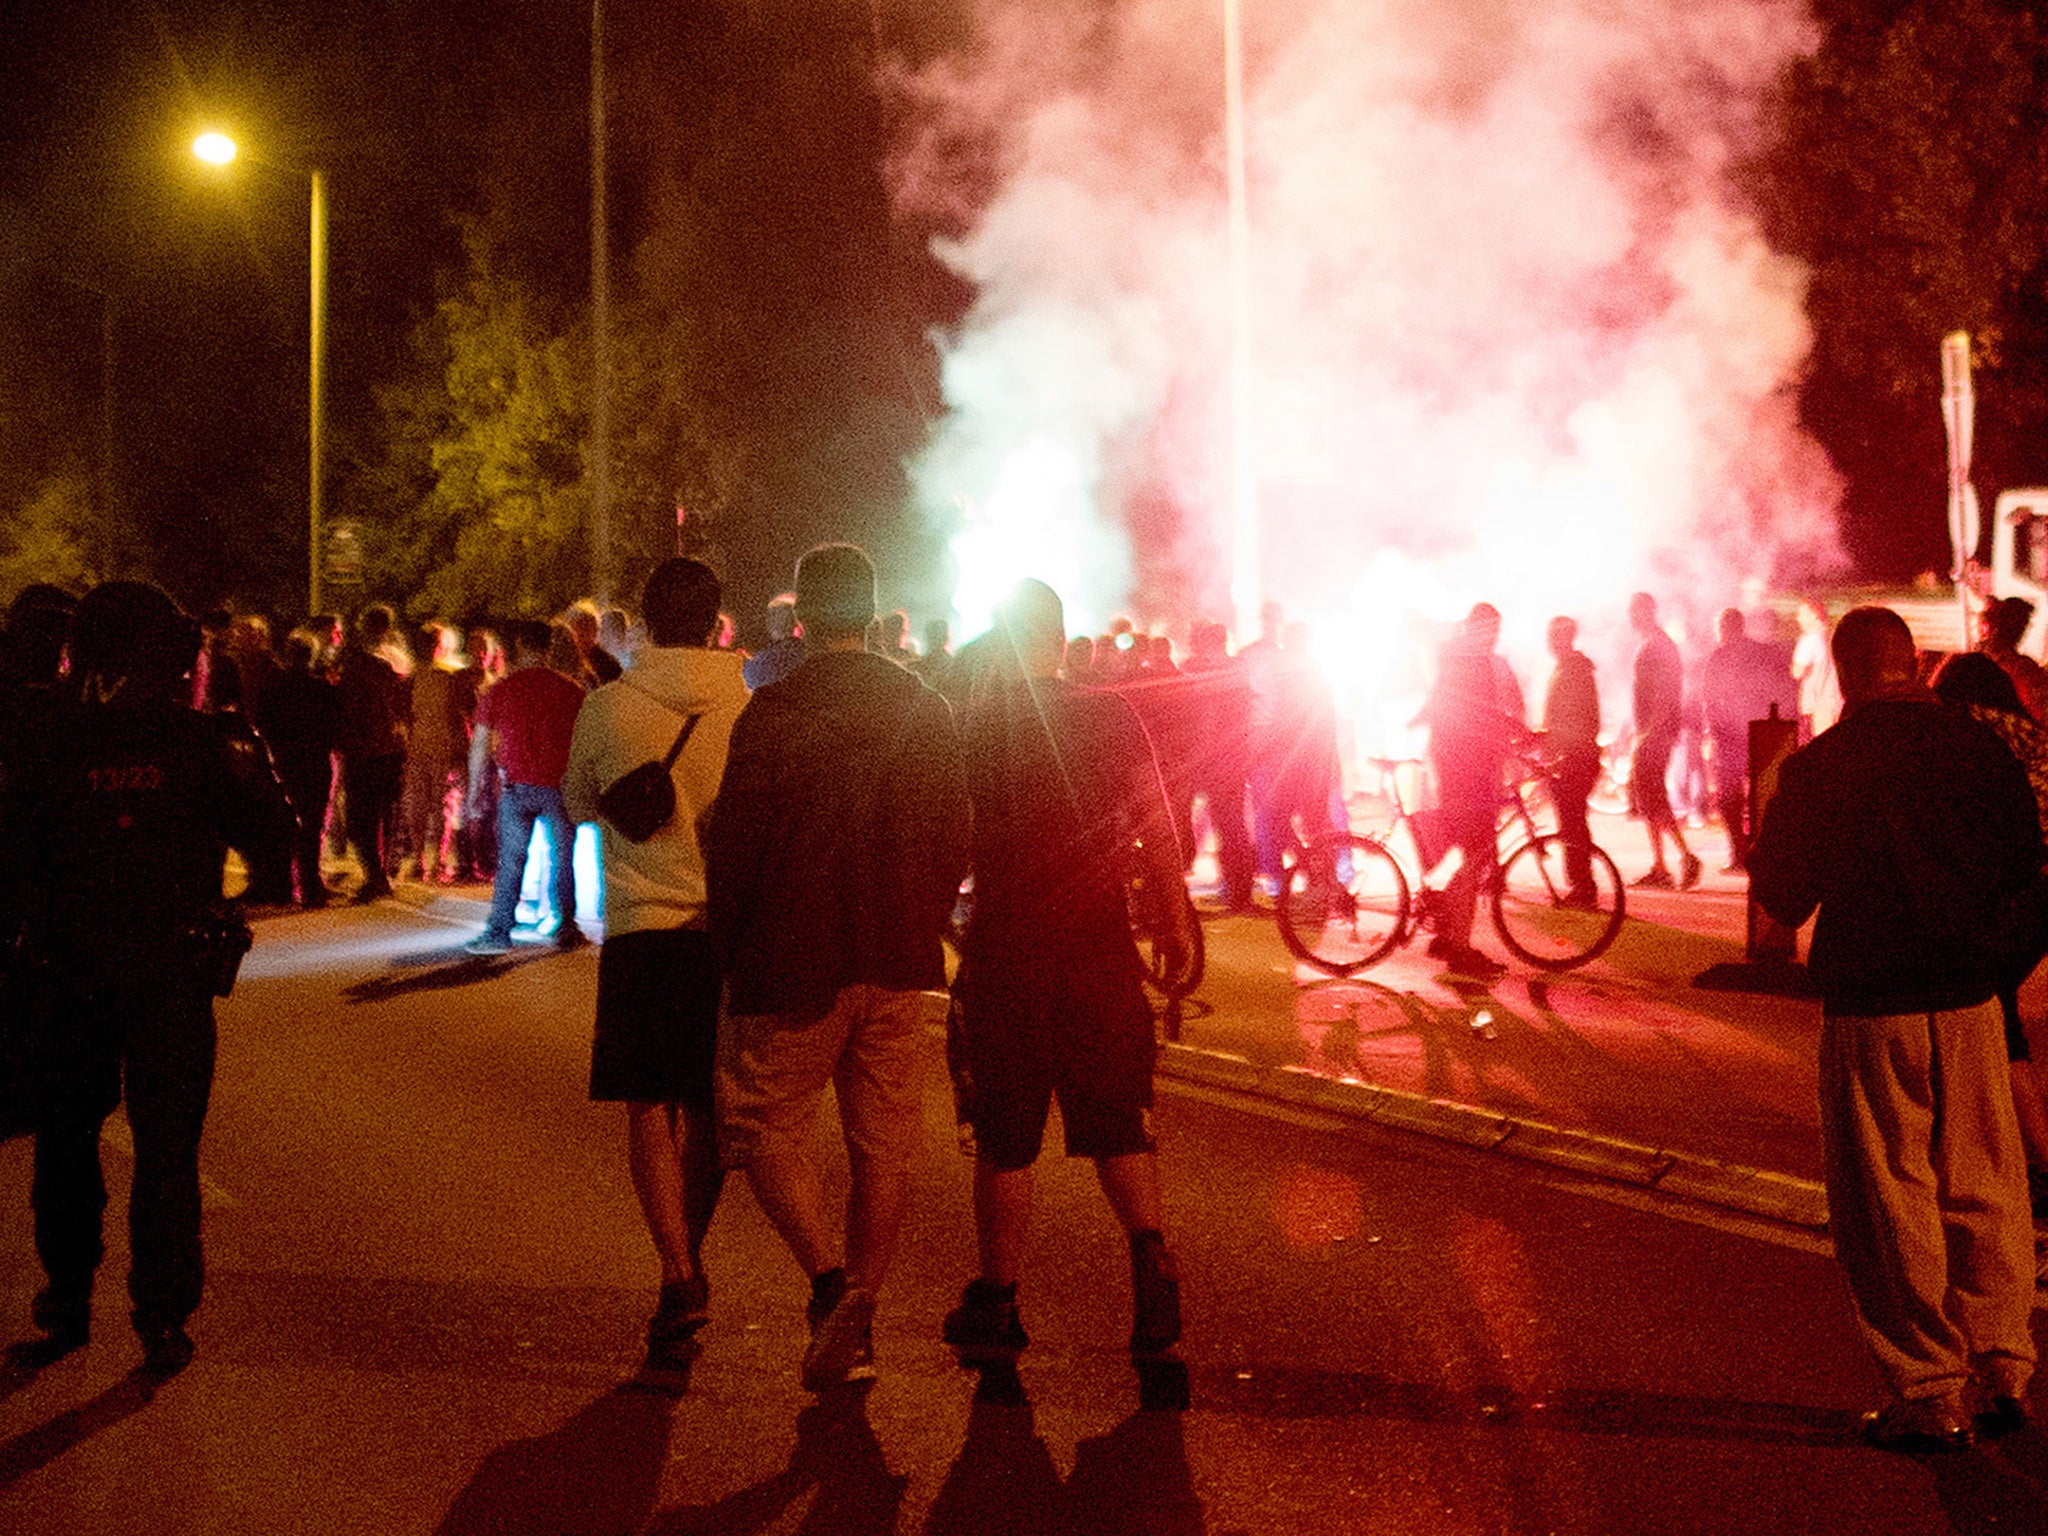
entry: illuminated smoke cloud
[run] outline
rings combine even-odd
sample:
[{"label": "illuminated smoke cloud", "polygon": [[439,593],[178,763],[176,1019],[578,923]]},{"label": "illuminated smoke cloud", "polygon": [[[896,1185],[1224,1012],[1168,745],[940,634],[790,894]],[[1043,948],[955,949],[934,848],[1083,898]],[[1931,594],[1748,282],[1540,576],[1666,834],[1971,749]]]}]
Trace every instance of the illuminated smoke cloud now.
[{"label": "illuminated smoke cloud", "polygon": [[[1268,593],[1346,638],[1386,626],[1390,606],[1440,621],[1485,595],[1529,638],[1553,611],[1615,611],[1638,584],[1714,606],[1743,578],[1800,575],[1834,560],[1835,473],[1797,426],[1793,387],[1809,346],[1802,267],[1765,246],[1731,172],[1761,142],[1768,89],[1816,36],[1804,5],[1771,0],[1244,0],[1259,470]],[[1121,5],[982,0],[976,47],[890,76],[903,124],[890,174],[901,214],[954,232],[936,247],[979,296],[943,352],[947,417],[913,471],[926,510],[953,538],[960,618],[971,627],[1006,583],[1028,570],[1061,588],[1078,629],[1128,606],[1162,619],[1225,611],[1229,465],[1227,255],[1221,121],[1221,0],[1133,0]]]}]

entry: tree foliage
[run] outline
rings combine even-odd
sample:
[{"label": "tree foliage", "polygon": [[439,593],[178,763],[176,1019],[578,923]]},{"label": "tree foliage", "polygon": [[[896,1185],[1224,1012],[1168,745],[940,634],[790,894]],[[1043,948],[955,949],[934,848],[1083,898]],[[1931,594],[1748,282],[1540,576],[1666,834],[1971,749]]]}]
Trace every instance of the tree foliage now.
[{"label": "tree foliage", "polygon": [[1787,82],[1782,139],[1762,170],[1760,186],[1776,243],[1807,260],[1814,269],[1808,304],[1816,345],[1803,405],[1809,425],[1850,479],[1845,540],[1865,568],[1899,574],[1945,563],[1945,450],[1940,410],[1940,337],[1967,328],[1976,342],[1979,485],[1990,490],[2043,476],[2048,465],[2048,253],[2041,234],[2048,216],[2048,56],[2035,7],[1998,0],[1837,0],[1821,6],[1824,42]]}]

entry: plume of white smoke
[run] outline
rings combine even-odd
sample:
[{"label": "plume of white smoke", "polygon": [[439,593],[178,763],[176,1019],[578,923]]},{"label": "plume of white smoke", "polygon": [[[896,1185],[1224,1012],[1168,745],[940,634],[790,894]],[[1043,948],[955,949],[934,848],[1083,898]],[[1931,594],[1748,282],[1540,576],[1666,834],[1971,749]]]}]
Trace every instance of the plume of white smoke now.
[{"label": "plume of white smoke", "polygon": [[[1801,0],[1245,0],[1255,455],[1268,594],[1348,635],[1383,626],[1388,603],[1441,620],[1486,596],[1532,637],[1551,613],[1617,609],[1635,585],[1723,602],[1738,578],[1831,560],[1836,477],[1798,427],[1791,393],[1809,346],[1802,268],[1767,247],[1731,183],[1731,169],[1760,142],[1770,87],[1816,36]],[[1229,276],[1222,141],[1221,0],[980,0],[978,46],[890,77],[904,126],[890,171],[900,211],[955,230],[937,249],[977,290],[971,313],[943,346],[946,417],[913,472],[921,498],[952,538],[959,618],[971,628],[1004,585],[1027,572],[1053,581],[1081,629],[1132,603],[1157,618],[1224,611],[1230,506]]]}]

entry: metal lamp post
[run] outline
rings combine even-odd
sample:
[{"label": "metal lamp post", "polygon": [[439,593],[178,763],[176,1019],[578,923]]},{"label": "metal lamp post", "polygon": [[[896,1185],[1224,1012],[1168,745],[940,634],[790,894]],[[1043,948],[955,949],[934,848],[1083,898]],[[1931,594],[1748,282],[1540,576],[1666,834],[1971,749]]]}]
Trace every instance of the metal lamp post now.
[{"label": "metal lamp post", "polygon": [[[321,571],[324,485],[324,405],[326,358],[326,302],[328,255],[326,182],[324,170],[313,168],[307,172],[310,183],[309,285],[310,289],[309,358],[308,583],[310,615],[323,612]],[[238,157],[236,141],[219,132],[206,132],[195,139],[191,150],[201,161],[224,166]]]}]

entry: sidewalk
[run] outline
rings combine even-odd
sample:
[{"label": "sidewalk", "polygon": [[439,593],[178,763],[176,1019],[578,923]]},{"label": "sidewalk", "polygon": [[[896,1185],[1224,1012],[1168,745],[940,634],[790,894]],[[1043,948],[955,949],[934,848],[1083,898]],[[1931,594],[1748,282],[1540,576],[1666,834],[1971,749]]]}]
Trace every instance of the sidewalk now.
[{"label": "sidewalk", "polygon": [[[1162,1071],[1171,1076],[1395,1125],[1808,1226],[1824,1225],[1815,1080],[1821,1010],[1815,1001],[1699,990],[1692,979],[1713,964],[1743,959],[1746,882],[1717,872],[1727,850],[1718,831],[1692,838],[1710,873],[1696,892],[1629,891],[1629,919],[1610,953],[1579,971],[1551,976],[1511,961],[1506,977],[1489,987],[1446,977],[1417,941],[1357,978],[1338,982],[1292,960],[1269,915],[1211,918],[1205,925],[1209,962],[1203,986],[1188,1005],[1180,1043],[1163,1051]],[[1618,819],[1596,818],[1595,834],[1630,878],[1648,867],[1647,845],[1638,828]],[[1473,939],[1495,958],[1509,959],[1483,913]]]}]

